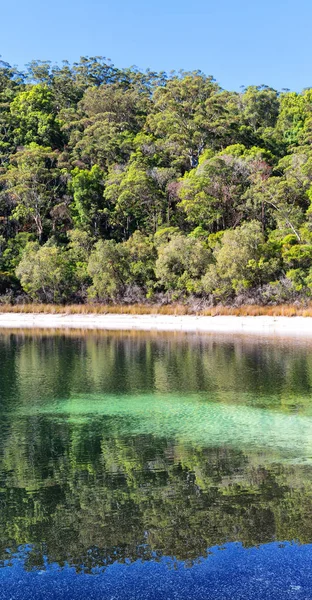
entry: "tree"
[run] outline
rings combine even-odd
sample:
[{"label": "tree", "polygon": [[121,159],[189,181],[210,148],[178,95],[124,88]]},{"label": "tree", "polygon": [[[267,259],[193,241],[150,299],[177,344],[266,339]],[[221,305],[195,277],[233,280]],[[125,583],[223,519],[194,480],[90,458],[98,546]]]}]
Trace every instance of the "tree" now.
[{"label": "tree", "polygon": [[113,210],[111,218],[112,226],[118,228],[122,237],[127,238],[138,228],[145,233],[154,233],[159,225],[161,225],[165,217],[167,205],[166,198],[162,190],[158,187],[152,172],[147,169],[145,165],[134,156],[132,161],[130,161],[126,169],[116,168],[110,171],[107,178],[104,194],[104,198],[109,202]]},{"label": "tree", "polygon": [[127,271],[125,263],[123,249],[121,244],[117,244],[114,240],[101,240],[96,243],[89,260],[88,267],[88,274],[91,276],[93,284],[89,289],[89,294],[90,298],[100,300],[116,300],[123,292],[126,282],[126,275]]},{"label": "tree", "polygon": [[276,174],[270,177],[253,174],[253,185],[245,194],[245,199],[250,199],[266,208],[267,215],[266,220],[272,223],[280,229],[285,235],[289,229],[297,238],[298,242],[301,242],[300,228],[305,218],[305,214],[309,206],[309,192],[312,181],[312,159],[310,150],[304,151],[298,149],[296,152],[280,160],[275,171]]},{"label": "tree", "polygon": [[312,89],[306,89],[303,93],[299,94],[295,92],[288,92],[281,95],[280,110],[276,125],[276,130],[282,137],[286,144],[293,147],[300,144],[307,136],[311,121],[312,93]]},{"label": "tree", "polygon": [[32,143],[27,147],[20,150],[11,157],[11,165],[3,175],[0,175],[0,185],[3,185],[4,189],[0,194],[9,200],[13,204],[12,218],[22,223],[33,225],[40,242],[42,239],[45,227],[48,223],[50,212],[53,206],[57,201],[62,189],[62,185],[60,179],[60,173],[56,165],[57,154],[48,147],[42,147]]},{"label": "tree", "polygon": [[258,148],[247,149],[242,145],[233,145],[214,155],[210,150],[202,155],[198,168],[186,174],[180,181],[179,196],[181,201],[179,206],[184,210],[188,221],[194,226],[201,226],[212,232],[237,226],[248,214],[248,208],[244,199],[244,195],[252,183],[251,175],[257,172],[262,173],[265,166],[265,157],[270,156],[267,152]]},{"label": "tree", "polygon": [[224,119],[225,109],[222,103],[222,97],[219,96],[220,88],[214,81],[212,77],[206,77],[197,71],[193,73],[182,73],[180,77],[175,77],[168,81],[166,86],[161,86],[156,89],[153,96],[154,109],[147,119],[146,129],[154,135],[156,139],[161,139],[163,149],[169,153],[171,165],[179,167],[184,171],[197,165],[201,153],[206,147],[219,148],[219,139],[224,131]]},{"label": "tree", "polygon": [[72,171],[68,186],[69,193],[73,195],[73,201],[71,205],[71,211],[74,224],[78,228],[84,229],[94,235],[99,235],[101,228],[101,220],[103,220],[104,198],[103,199],[104,185],[104,174],[98,165],[94,165],[90,171],[86,169],[80,169],[77,167]]},{"label": "tree", "polygon": [[65,250],[52,245],[48,243],[40,247],[38,242],[29,242],[26,246],[21,260],[16,269],[16,274],[19,279],[24,290],[34,300],[46,302],[61,302],[67,300],[71,297],[72,289],[71,287],[72,277],[71,267]]},{"label": "tree", "polygon": [[[198,71],[173,73],[142,71],[135,67],[120,70],[107,58],[85,56],[73,64],[64,61],[59,65],[46,61],[31,61],[23,74],[0,60],[0,261],[4,282],[8,281],[24,253],[26,244],[37,239],[39,243],[63,252],[70,270],[70,298],[80,302],[88,296],[98,300],[117,301],[143,300],[158,292],[177,297],[192,293],[199,295],[213,294],[213,300],[229,301],[246,289],[257,300],[311,298],[312,192],[312,88],[299,93],[277,91],[265,85],[246,87],[239,93],[221,89],[213,78]],[[251,239],[256,239],[259,226],[262,233],[253,258]],[[17,291],[16,280],[8,286],[14,295]],[[36,298],[45,295],[39,287]]]},{"label": "tree", "polygon": [[88,272],[88,265],[94,241],[88,232],[76,229],[67,232],[67,235],[69,240],[67,254],[68,259],[71,266],[73,287],[74,290],[79,299],[85,299],[87,295],[87,288],[93,283]]},{"label": "tree", "polygon": [[56,111],[53,102],[53,95],[48,86],[41,84],[32,86],[29,90],[19,92],[10,105],[10,109],[15,127],[13,133],[14,141],[17,146],[27,145],[32,143],[36,143],[43,146],[50,146],[53,148],[59,148],[62,144],[62,139]]},{"label": "tree", "polygon": [[267,86],[249,86],[242,91],[244,92],[236,96],[236,100],[239,113],[239,126],[237,129],[237,139],[239,139],[248,147],[256,145],[274,151],[278,154],[285,152],[285,147],[276,131],[276,125],[279,114],[280,104],[279,95],[277,91]]},{"label": "tree", "polygon": [[180,235],[176,235],[167,243],[158,247],[158,257],[156,263],[156,276],[160,285],[167,291],[185,294],[198,292],[200,288],[200,280],[206,271],[211,260],[211,254],[201,241]]},{"label": "tree", "polygon": [[104,84],[113,83],[118,75],[118,71],[114,66],[110,60],[102,56],[89,57],[87,56],[81,56],[79,62],[73,63],[72,71],[73,71],[76,82],[85,88],[92,86],[98,87]]},{"label": "tree", "polygon": [[0,60],[0,166],[8,163],[10,154],[15,151],[14,136],[13,134],[14,128],[13,118],[10,109],[11,103],[19,92],[23,89],[24,81],[23,75],[17,71],[8,64]]},{"label": "tree", "polygon": [[140,287],[145,292],[151,292],[153,288],[155,280],[155,264],[157,255],[156,248],[151,237],[144,236],[140,231],[136,231],[127,241],[123,243],[123,248],[126,253],[126,259],[128,267],[127,284]]},{"label": "tree", "polygon": [[251,287],[262,282],[262,271],[270,272],[271,266],[271,273],[275,266],[267,264],[262,255],[262,246],[265,240],[261,230],[261,224],[255,221],[251,221],[243,224],[235,229],[225,231],[221,239],[220,243],[216,245],[214,252],[215,264],[211,266],[205,275],[202,281],[203,288],[206,293],[214,293],[218,296],[225,298]]},{"label": "tree", "polygon": [[103,85],[100,87],[92,87],[87,89],[78,107],[89,119],[93,117],[99,117],[120,125],[129,132],[138,133],[144,125],[147,114],[151,106],[148,90],[140,90],[134,85],[125,85],[122,83],[113,83],[110,85]]},{"label": "tree", "polygon": [[63,129],[67,130],[72,119],[74,125],[70,137],[70,144],[73,149],[73,155],[77,161],[84,162],[86,166],[90,167],[97,163],[105,170],[117,161],[122,162],[128,160],[133,149],[133,143],[135,136],[140,130],[144,124],[150,103],[148,90],[140,90],[134,85],[126,85],[120,82],[96,87],[88,88],[78,106],[77,113],[71,114],[65,110],[59,115],[63,122]]},{"label": "tree", "polygon": [[243,118],[247,125],[255,132],[261,129],[270,127],[273,128],[275,127],[279,112],[279,96],[277,91],[267,86],[248,86],[240,97],[243,113]]}]

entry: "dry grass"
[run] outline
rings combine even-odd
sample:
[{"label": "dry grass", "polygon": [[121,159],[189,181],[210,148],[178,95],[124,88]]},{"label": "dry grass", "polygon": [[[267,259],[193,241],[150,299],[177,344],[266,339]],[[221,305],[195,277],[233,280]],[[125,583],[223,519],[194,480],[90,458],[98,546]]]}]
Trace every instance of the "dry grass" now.
[{"label": "dry grass", "polygon": [[65,306],[61,305],[34,304],[14,305],[4,304],[0,306],[0,313],[30,313],[53,314],[79,314],[83,315],[92,314],[115,314],[146,315],[150,314],[173,315],[179,316],[184,315],[223,316],[283,316],[292,317],[297,316],[312,317],[312,304],[302,306],[287,304],[272,306],[245,305],[237,307],[224,306],[220,305],[200,310],[196,310],[190,306],[179,304],[157,305],[138,304],[128,305],[111,305],[97,304],[69,305]]},{"label": "dry grass", "polygon": [[14,305],[4,304],[0,306],[0,313],[16,313],[49,314],[62,314],[67,315],[76,314],[81,315],[96,314],[100,315],[107,314],[128,314],[132,315],[155,314],[181,315],[193,313],[187,306],[181,305],[164,305],[164,306],[141,304],[121,305],[89,304],[64,305],[46,304],[28,304]]}]

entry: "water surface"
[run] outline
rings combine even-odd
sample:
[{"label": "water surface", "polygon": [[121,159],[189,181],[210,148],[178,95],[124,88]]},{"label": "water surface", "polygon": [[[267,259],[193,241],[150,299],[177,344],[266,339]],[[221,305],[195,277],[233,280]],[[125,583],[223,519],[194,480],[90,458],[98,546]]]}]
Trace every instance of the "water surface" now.
[{"label": "water surface", "polygon": [[238,337],[161,334],[156,335],[117,333],[54,335],[3,332],[0,336],[0,393],[1,411],[0,434],[0,598],[39,598],[169,599],[234,598],[311,598],[312,520],[312,344],[307,341],[279,341]]}]

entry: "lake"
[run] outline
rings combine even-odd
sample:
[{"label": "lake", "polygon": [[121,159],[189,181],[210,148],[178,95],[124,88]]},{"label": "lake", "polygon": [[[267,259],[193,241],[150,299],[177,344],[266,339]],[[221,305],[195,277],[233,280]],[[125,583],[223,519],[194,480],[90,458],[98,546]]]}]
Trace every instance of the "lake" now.
[{"label": "lake", "polygon": [[0,391],[1,411],[0,434],[0,600],[44,599],[143,600],[311,599],[312,591],[312,341],[270,340],[236,336],[91,332],[45,333],[35,330],[31,332],[0,332]]}]

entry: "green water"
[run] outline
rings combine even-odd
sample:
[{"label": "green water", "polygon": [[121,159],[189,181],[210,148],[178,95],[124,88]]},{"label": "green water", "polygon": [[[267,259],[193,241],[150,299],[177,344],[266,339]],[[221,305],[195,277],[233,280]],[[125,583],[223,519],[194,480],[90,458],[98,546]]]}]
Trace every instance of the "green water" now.
[{"label": "green water", "polygon": [[237,337],[109,334],[67,335],[13,334],[3,332],[0,336],[0,393],[1,411],[0,434],[0,558],[22,545],[31,544],[34,549],[31,560],[37,565],[45,555],[52,561],[89,567],[103,563],[155,556],[169,556],[192,561],[205,554],[207,548],[235,541],[250,547],[275,540],[312,542],[312,345],[307,342],[258,340]]}]

